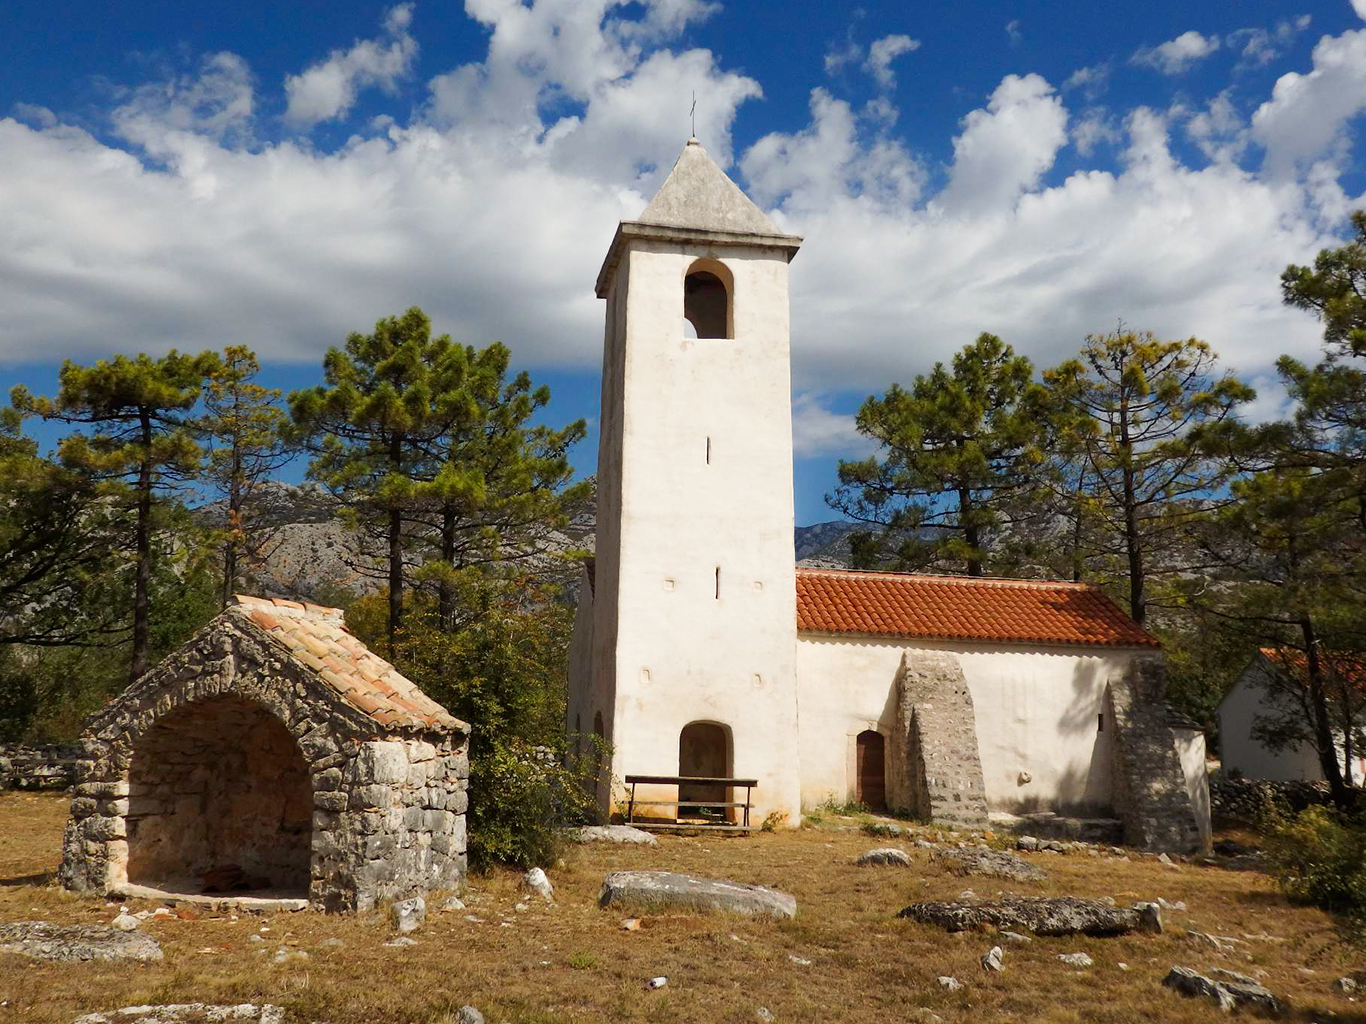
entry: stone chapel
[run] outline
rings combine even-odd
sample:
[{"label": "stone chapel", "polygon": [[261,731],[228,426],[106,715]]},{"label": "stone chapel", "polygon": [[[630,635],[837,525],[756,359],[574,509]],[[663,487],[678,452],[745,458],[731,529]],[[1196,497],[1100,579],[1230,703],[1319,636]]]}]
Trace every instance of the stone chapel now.
[{"label": "stone chapel", "polygon": [[[1040,814],[1115,821],[1126,841],[1151,848],[1193,849],[1208,841],[1209,818],[1203,735],[1172,716],[1164,698],[1159,644],[1098,590],[1083,584],[802,569],[795,566],[788,268],[803,240],[780,231],[692,138],[639,220],[621,222],[597,278],[596,295],[606,302],[601,404],[596,553],[585,565],[570,654],[568,730],[608,740],[613,756],[599,771],[599,804],[605,815],[622,810],[627,775],[755,778],[750,821],[799,825],[804,807],[851,800],[971,827],[984,827],[992,814]],[[638,786],[637,803],[675,821],[686,785]],[[737,802],[711,787],[702,799]]]}]

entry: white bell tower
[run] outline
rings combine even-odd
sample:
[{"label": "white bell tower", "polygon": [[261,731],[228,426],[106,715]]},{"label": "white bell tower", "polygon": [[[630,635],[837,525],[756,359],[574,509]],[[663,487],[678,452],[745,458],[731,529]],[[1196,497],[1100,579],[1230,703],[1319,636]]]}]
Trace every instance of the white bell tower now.
[{"label": "white bell tower", "polygon": [[[614,748],[612,775],[709,775],[758,779],[751,826],[774,810],[800,822],[799,751],[797,747],[796,630],[788,267],[802,239],[782,234],[693,139],[688,142],[664,184],[638,220],[620,224],[597,280],[596,294],[607,302],[598,470],[597,539],[587,677],[572,689],[570,716],[586,733],[597,720]],[[640,788],[638,795],[674,799],[672,787]],[[722,800],[714,789],[681,798]]]}]

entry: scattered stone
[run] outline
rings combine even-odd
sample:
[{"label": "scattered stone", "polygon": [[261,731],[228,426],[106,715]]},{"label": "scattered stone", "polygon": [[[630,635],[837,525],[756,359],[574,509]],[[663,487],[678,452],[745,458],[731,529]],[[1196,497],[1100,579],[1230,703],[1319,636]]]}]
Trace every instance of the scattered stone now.
[{"label": "scattered stone", "polygon": [[1217,936],[1209,933],[1187,930],[1185,934],[1188,940],[1207,946],[1222,954],[1227,954],[1235,950],[1235,944],[1242,941],[1230,936]]},{"label": "scattered stone", "polygon": [[856,861],[857,866],[888,866],[909,867],[912,863],[911,859],[907,853],[899,849],[893,848],[877,848],[868,851],[859,856]]},{"label": "scattered stone", "polygon": [[1156,902],[1162,910],[1178,912],[1184,912],[1188,909],[1186,903],[1182,901],[1170,902],[1158,896]]},{"label": "scattered stone", "polygon": [[466,909],[466,904],[459,898],[455,896],[451,896],[444,901],[439,909],[443,912],[449,912],[462,910]]},{"label": "scattered stone", "polygon": [[1353,978],[1349,976],[1339,977],[1334,983],[1334,986],[1345,995],[1352,995],[1357,991],[1359,986],[1357,981]]},{"label": "scattered stone", "polygon": [[154,961],[163,959],[162,950],[156,940],[146,933],[136,930],[127,932],[103,925],[58,926],[47,922],[35,921],[0,925],[0,951],[17,953],[37,959],[61,961],[122,960]]},{"label": "scattered stone", "polygon": [[519,913],[528,911],[530,907],[527,903],[519,902],[514,905],[514,911]]},{"label": "scattered stone", "polygon": [[1130,968],[1128,964],[1124,962],[1118,962],[1116,965],[1118,969],[1124,971],[1128,971]]},{"label": "scattered stone", "polygon": [[283,1024],[284,1008],[270,1004],[254,1004],[218,1005],[199,1003],[181,1004],[128,1006],[115,1011],[89,1014],[76,1019],[72,1024],[110,1024],[116,1020],[120,1024],[169,1024],[231,1021],[237,1024]]},{"label": "scattered stone", "polygon": [[904,831],[902,827],[894,823],[882,822],[865,822],[861,829],[864,834],[877,837],[885,837],[894,838],[902,836]]},{"label": "scattered stone", "polygon": [[411,933],[421,927],[426,918],[426,902],[420,895],[392,903],[391,914],[394,925],[401,934]]},{"label": "scattered stone", "polygon": [[1006,930],[1001,932],[1002,937],[1008,942],[1015,944],[1026,944],[1032,942],[1032,937],[1014,931]]},{"label": "scattered stone", "polygon": [[345,944],[340,938],[330,937],[320,941],[320,947],[331,948],[342,948]]},{"label": "scattered stone", "polygon": [[935,850],[937,847],[935,843],[924,839],[917,838],[914,842],[914,845],[918,848]]},{"label": "scattered stone", "polygon": [[1017,849],[1025,851],[1038,851],[1041,842],[1036,838],[1032,836],[1020,836],[1016,843]]},{"label": "scattered stone", "polygon": [[1210,972],[1220,974],[1225,980],[1214,980],[1182,966],[1174,966],[1162,983],[1188,996],[1203,996],[1216,1002],[1222,1011],[1229,1012],[1241,1006],[1250,1006],[1274,1015],[1279,1014],[1282,1008],[1280,1001],[1270,991],[1250,977],[1229,971],[1219,970]]},{"label": "scattered stone", "polygon": [[542,868],[535,867],[526,872],[522,881],[522,888],[542,897],[546,902],[553,902],[554,896],[554,889]]},{"label": "scattered stone", "polygon": [[667,985],[668,979],[664,976],[658,976],[650,979],[647,983],[647,988],[654,990],[659,989]]},{"label": "scattered stone", "polygon": [[129,932],[135,929],[139,926],[139,920],[134,916],[129,914],[125,911],[121,911],[111,922],[112,927],[123,932]]},{"label": "scattered stone", "polygon": [[951,992],[955,992],[959,991],[963,988],[963,984],[957,979],[951,976],[938,976],[937,981],[941,988]]},{"label": "scattered stone", "polygon": [[912,904],[901,911],[898,916],[928,924],[935,924],[951,932],[990,927],[999,930],[1009,929],[1051,936],[1077,934],[1096,936],[1111,936],[1135,932],[1161,932],[1161,923],[1154,904],[1147,904],[1144,910],[1112,907],[1099,900],[1070,897],[1020,897],[978,902],[931,901]]},{"label": "scattered stone", "polygon": [[1057,959],[1062,962],[1071,966],[1082,968],[1093,966],[1093,960],[1087,953],[1078,951],[1073,953],[1057,955]]},{"label": "scattered stone", "polygon": [[579,843],[604,842],[618,844],[632,844],[658,846],[656,837],[645,831],[626,825],[604,825],[579,828],[573,836],[574,840]]},{"label": "scattered stone", "polygon": [[477,1008],[467,1004],[461,1007],[458,1012],[456,1018],[456,1024],[485,1024],[485,1019],[483,1015]]},{"label": "scattered stone", "polygon": [[912,1011],[910,1020],[919,1024],[941,1024],[942,1018],[927,1008],[921,1007]]},{"label": "scattered stone", "polygon": [[484,919],[472,914],[465,916],[464,920],[471,923],[480,924],[484,923]]},{"label": "scattered stone", "polygon": [[622,920],[621,928],[625,931],[638,931],[641,926],[639,919],[633,917]]},{"label": "scattered stone", "polygon": [[972,889],[961,891],[958,898],[961,900],[971,900],[976,898],[976,894]]},{"label": "scattered stone", "polygon": [[789,960],[795,964],[802,966],[809,966],[813,963],[811,960],[797,956],[793,954],[789,954]]},{"label": "scattered stone", "polygon": [[305,960],[310,959],[310,955],[304,951],[296,949],[292,950],[285,947],[280,947],[271,959],[272,963],[277,965],[296,960]]},{"label": "scattered stone", "polygon": [[959,875],[974,875],[1003,878],[1015,881],[1034,882],[1045,881],[1048,876],[1043,870],[1009,853],[987,849],[966,849],[962,850],[938,850],[930,856],[933,862],[941,862],[953,873]]},{"label": "scattered stone", "polygon": [[418,945],[417,941],[407,936],[399,936],[384,943],[385,947],[408,947]]},{"label": "scattered stone", "polygon": [[795,896],[760,886],[747,885],[725,880],[703,879],[671,872],[643,871],[611,872],[604,879],[598,902],[600,907],[617,905],[641,907],[648,910],[675,908],[726,912],[749,916],[763,916],[783,919],[795,917],[797,908]]},{"label": "scattered stone", "polygon": [[981,964],[984,970],[991,972],[1001,972],[1003,969],[1003,949],[999,946],[993,946],[981,959]]},{"label": "scattered stone", "polygon": [[263,936],[256,934],[252,934],[249,938],[249,942],[257,944],[262,944],[266,941]]},{"label": "scattered stone", "polygon": [[1176,870],[1180,870],[1180,867],[1169,857],[1167,853],[1163,852],[1158,855],[1157,861],[1164,866]]},{"label": "scattered stone", "polygon": [[766,1007],[761,1006],[756,1009],[756,1017],[767,1024],[769,1024],[776,1019],[774,1014]]}]

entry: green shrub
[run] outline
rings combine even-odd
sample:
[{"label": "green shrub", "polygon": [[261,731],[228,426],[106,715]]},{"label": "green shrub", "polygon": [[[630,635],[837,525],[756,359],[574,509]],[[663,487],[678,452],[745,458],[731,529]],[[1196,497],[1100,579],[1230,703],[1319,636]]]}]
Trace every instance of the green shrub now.
[{"label": "green shrub", "polygon": [[1292,900],[1312,904],[1339,916],[1352,940],[1360,944],[1366,943],[1366,821],[1323,806],[1314,806],[1293,815],[1268,821],[1268,851],[1271,867],[1282,889]]}]

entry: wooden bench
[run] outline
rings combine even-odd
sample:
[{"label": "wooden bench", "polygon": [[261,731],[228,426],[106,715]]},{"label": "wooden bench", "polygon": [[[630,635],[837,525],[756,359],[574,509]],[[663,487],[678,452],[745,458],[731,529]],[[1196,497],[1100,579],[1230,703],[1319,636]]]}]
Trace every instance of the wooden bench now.
[{"label": "wooden bench", "polygon": [[[631,787],[626,822],[647,829],[676,830],[711,829],[737,831],[750,831],[751,790],[757,787],[757,779],[642,775],[626,775],[623,780]],[[637,784],[654,785],[714,785],[746,789],[745,801],[691,800],[693,801],[649,799],[642,800],[641,804],[669,806],[680,809],[689,808],[743,808],[743,824],[727,823],[722,824],[677,822],[673,823],[637,822],[634,816],[637,802],[636,789]]]}]

